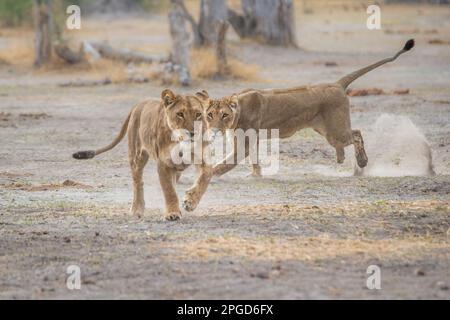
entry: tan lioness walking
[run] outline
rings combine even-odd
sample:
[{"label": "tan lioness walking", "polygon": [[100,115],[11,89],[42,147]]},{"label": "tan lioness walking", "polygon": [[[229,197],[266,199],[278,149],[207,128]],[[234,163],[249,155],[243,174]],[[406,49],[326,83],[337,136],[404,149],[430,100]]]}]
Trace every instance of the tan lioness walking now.
[{"label": "tan lioness walking", "polygon": [[[112,149],[128,134],[129,158],[133,181],[133,199],[131,213],[139,217],[144,213],[145,206],[144,197],[143,170],[150,157],[156,160],[158,176],[165,199],[167,220],[178,220],[181,216],[178,197],[174,185],[181,174],[189,165],[185,163],[174,163],[171,152],[181,140],[189,140],[194,137],[194,121],[203,121],[203,107],[209,104],[209,97],[205,90],[202,94],[190,95],[176,95],[171,91],[167,89],[161,93],[161,100],[150,100],[142,102],[133,108],[125,121],[119,134],[113,142],[106,147],[93,151],[81,151],[72,155],[76,159],[89,159]],[[185,134],[175,141],[172,135],[175,130]],[[212,168],[201,164],[200,171]],[[195,185],[202,181],[197,180]]]}]

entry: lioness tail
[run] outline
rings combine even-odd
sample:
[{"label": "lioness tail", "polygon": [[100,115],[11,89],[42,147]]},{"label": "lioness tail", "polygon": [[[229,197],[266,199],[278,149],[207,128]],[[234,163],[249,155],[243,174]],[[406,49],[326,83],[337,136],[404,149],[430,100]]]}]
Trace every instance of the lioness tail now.
[{"label": "lioness tail", "polygon": [[100,154],[110,150],[112,149],[122,140],[126,133],[128,128],[129,121],[131,116],[131,111],[123,124],[120,132],[116,138],[115,137],[114,141],[107,146],[103,148],[97,150],[81,151],[77,152],[72,155],[74,159],[80,160],[91,159]]},{"label": "lioness tail", "polygon": [[354,81],[358,78],[376,68],[382,65],[395,60],[397,57],[413,48],[415,44],[414,39],[409,39],[405,44],[402,50],[401,50],[395,55],[393,57],[387,58],[373,64],[356,71],[345,76],[336,82],[339,84],[345,89]]}]

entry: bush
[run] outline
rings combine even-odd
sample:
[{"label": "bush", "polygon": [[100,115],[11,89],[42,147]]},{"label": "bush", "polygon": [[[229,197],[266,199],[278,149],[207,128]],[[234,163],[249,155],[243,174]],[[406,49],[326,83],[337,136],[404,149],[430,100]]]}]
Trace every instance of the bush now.
[{"label": "bush", "polygon": [[32,14],[33,0],[0,0],[0,26],[8,26],[10,27],[25,24],[32,24]]}]

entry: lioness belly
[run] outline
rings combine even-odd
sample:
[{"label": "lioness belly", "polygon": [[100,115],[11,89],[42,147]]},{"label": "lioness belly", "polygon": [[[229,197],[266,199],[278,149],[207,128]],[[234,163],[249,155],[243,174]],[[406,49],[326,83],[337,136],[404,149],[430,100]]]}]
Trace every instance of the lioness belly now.
[{"label": "lioness belly", "polygon": [[287,137],[292,135],[299,130],[309,126],[312,121],[319,111],[322,104],[322,101],[313,94],[305,90],[300,93],[296,94],[291,93],[287,94],[282,94],[270,95],[266,97],[266,101],[264,117],[260,127],[270,129],[280,129],[280,137]]}]

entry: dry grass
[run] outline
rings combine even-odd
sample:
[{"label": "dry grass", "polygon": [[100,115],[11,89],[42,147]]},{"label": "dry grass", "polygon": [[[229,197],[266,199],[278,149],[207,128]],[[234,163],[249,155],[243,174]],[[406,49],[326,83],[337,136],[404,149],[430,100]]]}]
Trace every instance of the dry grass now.
[{"label": "dry grass", "polygon": [[30,192],[39,191],[45,191],[58,190],[66,188],[88,189],[92,189],[94,187],[80,183],[71,180],[67,180],[62,183],[57,183],[34,185],[24,183],[20,183],[16,182],[4,185],[0,185],[0,188],[28,191]]},{"label": "dry grass", "polygon": [[[68,64],[59,58],[53,55],[51,63],[45,65],[33,71],[37,73],[48,73],[78,75],[89,76],[90,78],[101,79],[108,78],[114,83],[123,83],[129,81],[129,75],[127,70],[127,66],[124,62],[101,59],[92,64],[84,63],[72,65]],[[0,64],[5,64],[14,66],[20,68],[31,69],[34,61],[34,51],[32,41],[24,40],[12,41],[8,48],[0,53]],[[134,72],[142,74],[148,71],[148,65],[137,65]]]},{"label": "dry grass", "polygon": [[[127,71],[127,66],[124,62],[101,59],[93,64],[81,64],[71,65],[66,63],[54,55],[51,63],[44,66],[37,70],[38,73],[79,74],[88,75],[98,79],[108,78],[114,83],[122,83],[128,81],[129,75]],[[8,48],[0,53],[0,63],[7,64],[22,68],[32,68],[34,57],[34,51],[32,39],[24,38],[26,39],[20,39],[11,40]],[[194,49],[191,54],[191,73],[194,80],[210,79],[214,79],[217,74],[216,56],[212,49]],[[229,65],[230,73],[228,78],[245,81],[258,81],[260,68],[255,65],[248,65],[233,58],[229,60]],[[149,65],[136,65],[134,70],[140,74],[148,73]],[[155,76],[150,77],[155,79]]]},{"label": "dry grass", "polygon": [[[24,28],[12,28],[3,30],[1,35],[6,37],[6,48],[0,51],[0,64],[11,65],[19,69],[31,70],[37,74],[46,73],[61,75],[66,74],[72,76],[87,76],[88,78],[103,79],[108,78],[114,83],[122,83],[129,81],[129,76],[126,63],[118,61],[113,61],[105,59],[101,59],[93,63],[84,63],[72,65],[68,64],[53,54],[51,63],[45,65],[38,69],[33,69],[34,57],[34,51],[33,30]],[[145,72],[148,72],[148,65],[136,65],[134,72],[145,75]],[[74,51],[78,50],[77,46],[73,46]]]},{"label": "dry grass", "polygon": [[0,65],[9,65],[9,62],[4,59],[1,57],[0,58]]},{"label": "dry grass", "polygon": [[[207,48],[200,49],[194,49],[191,53],[191,74],[194,79],[212,79],[216,77],[218,69],[217,67],[216,56],[214,50]],[[228,62],[229,68],[229,77],[233,79],[247,81],[254,81],[258,80],[260,70],[259,66],[253,65],[248,65],[240,61],[230,57]]]},{"label": "dry grass", "polygon": [[[144,52],[156,54],[170,50],[170,44],[167,23],[162,24],[157,21],[148,21],[140,19],[127,19],[114,24],[114,32],[104,26],[104,21],[87,20],[80,32],[68,35],[69,42],[74,43],[86,38],[115,39],[119,36],[129,49],[134,49]],[[69,65],[54,55],[50,63],[35,72],[77,75],[84,75],[97,78],[108,78],[114,83],[120,83],[128,81],[129,76],[126,64],[115,61],[100,60],[94,64],[85,64]],[[17,28],[2,30],[2,35],[7,38],[6,48],[0,52],[0,63],[12,65],[19,68],[31,69],[33,65],[34,53],[33,31],[31,29]],[[212,79],[216,78],[217,72],[216,56],[213,49],[198,49],[191,52],[191,73],[194,80]],[[255,65],[249,65],[229,56],[229,65],[230,73],[228,78],[245,81],[251,81],[258,80],[260,68]],[[136,45],[136,41],[125,42],[131,29],[134,35],[145,34],[150,22],[153,31],[167,35],[167,41],[155,42],[146,42]],[[149,71],[149,66],[142,67],[138,66],[141,75],[146,76],[150,74],[150,78],[155,78]],[[188,1],[188,5],[194,14],[198,11],[198,1]],[[77,50],[76,46],[71,49]],[[142,74],[143,69],[146,69]]]},{"label": "dry grass", "polygon": [[243,238],[235,236],[218,236],[194,241],[172,242],[171,247],[176,250],[175,255],[181,258],[213,260],[228,257],[238,258],[248,260],[267,260],[271,261],[288,260],[296,260],[310,262],[339,258],[352,257],[358,257],[362,259],[381,258],[386,259],[393,258],[408,261],[432,251],[441,249],[450,250],[450,244],[446,242],[439,242],[426,238],[371,240],[349,239],[332,239],[325,237],[285,238],[276,237],[254,238]]},{"label": "dry grass", "polygon": [[320,216],[359,217],[375,212],[380,216],[392,216],[392,212],[399,214],[417,214],[427,212],[439,212],[448,216],[450,215],[450,203],[439,200],[422,200],[418,201],[389,201],[367,202],[358,202],[346,201],[341,203],[329,204],[330,205],[323,204],[319,206],[315,205],[279,204],[238,205],[231,205],[218,208],[210,208],[205,212],[208,216],[217,215],[254,215],[261,216],[262,219],[288,219],[295,217],[308,218],[316,215]]},{"label": "dry grass", "polygon": [[128,78],[126,65],[123,62],[103,59],[100,60],[91,67],[94,75],[98,78],[108,78],[114,83],[121,83],[126,82]]},{"label": "dry grass", "polygon": [[33,43],[32,39],[26,38],[16,39],[10,41],[10,45],[5,49],[0,52],[0,60],[7,64],[8,64],[20,67],[28,66],[32,66],[34,58],[34,52]]},{"label": "dry grass", "polygon": [[[310,235],[302,236],[303,231],[297,236],[272,233],[268,236],[241,236],[237,233],[210,235],[199,234],[196,238],[187,239],[182,235],[165,244],[169,250],[169,259],[193,259],[216,260],[226,257],[247,260],[294,260],[313,262],[341,258],[348,258],[365,260],[372,259],[411,261],[430,255],[438,255],[441,259],[450,252],[450,230],[444,221],[448,221],[449,206],[447,202],[439,201],[422,201],[408,202],[385,201],[369,203],[359,202],[317,206],[308,206],[286,205],[228,206],[220,208],[208,208],[208,217],[216,215],[240,216],[244,219],[251,219],[255,224],[255,230],[264,226],[272,220],[292,221],[291,228],[303,230]],[[345,221],[345,226],[332,226],[338,221]],[[424,218],[433,220],[423,221]],[[383,238],[378,237],[383,233]]]},{"label": "dry grass", "polygon": [[124,83],[129,81],[129,76],[126,64],[120,61],[116,61],[105,59],[100,59],[94,63],[82,63],[71,65],[56,57],[54,57],[51,63],[43,66],[35,71],[38,73],[54,73],[59,75],[64,74],[75,76],[85,76],[90,79],[108,79],[113,83]]}]

